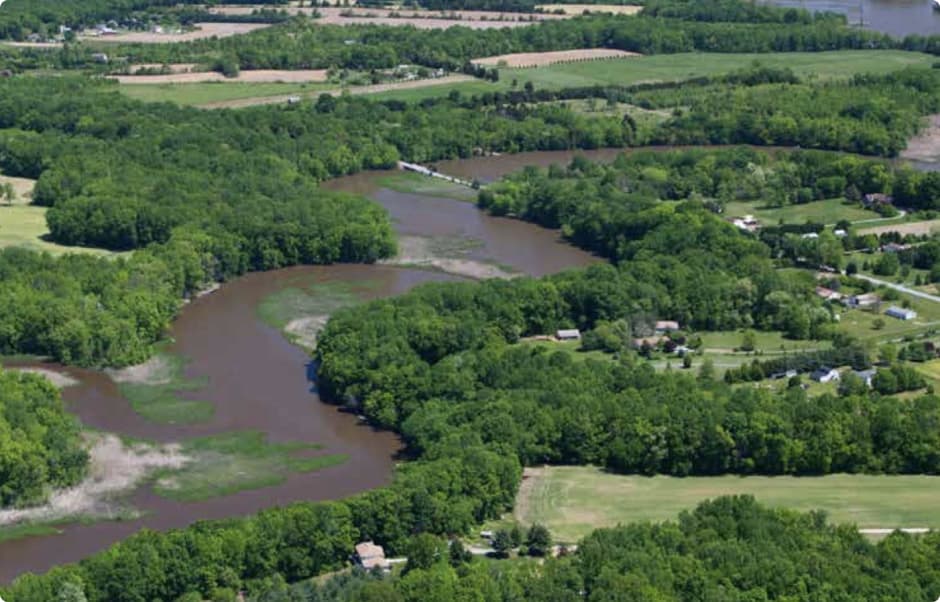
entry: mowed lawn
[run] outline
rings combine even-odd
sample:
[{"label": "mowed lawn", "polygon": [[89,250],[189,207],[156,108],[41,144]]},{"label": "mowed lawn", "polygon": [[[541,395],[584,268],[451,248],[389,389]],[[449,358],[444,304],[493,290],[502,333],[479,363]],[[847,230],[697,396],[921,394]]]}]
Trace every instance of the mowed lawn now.
[{"label": "mowed lawn", "polygon": [[79,247],[70,247],[61,245],[45,240],[48,230],[45,215],[47,209],[43,207],[27,205],[19,205],[7,206],[0,203],[0,249],[11,247],[23,247],[58,254],[69,252],[98,254],[99,255],[112,255],[108,250]]},{"label": "mowed lawn", "polygon": [[847,203],[840,199],[831,199],[801,204],[788,205],[781,207],[765,207],[760,201],[752,202],[730,202],[725,207],[725,215],[736,217],[750,214],[767,225],[775,225],[780,222],[801,224],[809,221],[826,224],[834,224],[843,219],[853,222],[868,220],[876,220],[881,217],[876,212],[864,209],[855,203]]},{"label": "mowed lawn", "polygon": [[730,494],[750,494],[766,505],[804,511],[819,509],[826,511],[832,523],[855,523],[861,528],[940,527],[940,476],[834,475],[822,477],[693,477],[689,478],[628,476],[608,474],[595,467],[550,467],[531,471],[539,475],[525,479],[517,502],[516,519],[526,525],[537,522],[547,525],[557,541],[573,543],[595,528],[639,521],[659,521],[675,519],[681,511],[691,509],[704,500]]}]

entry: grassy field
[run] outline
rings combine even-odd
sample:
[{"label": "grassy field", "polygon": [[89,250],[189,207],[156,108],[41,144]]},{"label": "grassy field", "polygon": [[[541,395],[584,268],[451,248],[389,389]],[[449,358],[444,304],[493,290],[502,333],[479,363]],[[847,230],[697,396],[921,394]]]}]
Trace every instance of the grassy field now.
[{"label": "grassy field", "polygon": [[594,467],[551,467],[532,471],[538,475],[525,479],[517,501],[516,519],[525,524],[539,522],[548,526],[558,541],[574,542],[594,528],[638,521],[660,521],[675,518],[680,511],[690,509],[703,500],[729,494],[751,494],[764,504],[804,511],[821,508],[828,513],[831,521],[841,523],[849,522],[868,528],[940,527],[940,506],[935,502],[940,493],[940,477],[910,476],[833,475],[822,477],[700,477],[690,478],[625,476],[608,474]]},{"label": "grassy field", "polygon": [[322,83],[249,83],[227,82],[210,82],[208,83],[171,84],[160,85],[146,84],[125,84],[120,86],[120,91],[133,98],[147,102],[173,102],[185,105],[200,105],[215,102],[248,98],[283,95],[312,93],[337,88],[336,84]]},{"label": "grassy field", "polygon": [[13,247],[23,247],[55,254],[70,253],[87,253],[105,256],[115,255],[111,252],[103,249],[64,246],[45,240],[49,233],[45,216],[47,208],[36,206],[15,204],[11,207],[0,203],[0,248]]},{"label": "grassy field", "polygon": [[292,473],[310,472],[342,464],[348,458],[343,454],[311,456],[305,454],[320,449],[319,445],[300,443],[276,444],[267,442],[265,434],[258,432],[238,432],[211,436],[192,440],[183,444],[183,452],[195,460],[182,469],[162,471],[156,475],[154,490],[158,495],[182,501],[198,501],[232,494],[241,490],[256,489],[280,484]]},{"label": "grassy field", "polygon": [[910,66],[930,66],[935,59],[927,54],[890,50],[878,51],[842,51],[807,53],[724,54],[718,53],[687,53],[580,62],[525,69],[500,69],[500,82],[492,83],[477,81],[375,94],[371,98],[417,101],[425,98],[443,96],[454,90],[464,95],[510,90],[514,79],[519,90],[528,82],[540,89],[601,85],[624,85],[652,81],[677,81],[693,77],[723,74],[752,65],[756,61],[766,66],[789,67],[802,76],[828,79],[848,77],[856,73],[886,73]]},{"label": "grassy field", "polygon": [[[900,293],[901,299],[909,301],[910,307],[918,313],[917,318],[907,321],[896,319],[885,315],[884,310],[893,305],[902,306],[902,301],[883,301],[881,310],[878,314],[873,311],[856,309],[843,311],[839,322],[841,329],[861,340],[895,340],[907,336],[913,336],[926,333],[940,328],[940,304],[929,300],[921,299]],[[877,319],[884,323],[882,328],[875,328]]]},{"label": "grassy field", "polygon": [[853,222],[864,220],[879,219],[878,213],[864,209],[853,203],[847,203],[840,199],[830,199],[802,204],[773,208],[762,207],[760,202],[730,202],[725,207],[725,215],[737,217],[750,214],[766,225],[777,225],[781,220],[785,223],[803,223],[810,221],[827,224],[834,224],[843,219]]},{"label": "grassy field", "polygon": [[125,380],[117,379],[119,388],[122,394],[129,402],[134,410],[148,420],[159,423],[170,424],[188,424],[206,421],[212,417],[215,409],[210,402],[185,399],[181,396],[186,392],[197,390],[205,386],[206,381],[187,379],[183,373],[185,361],[181,357],[161,352],[147,363],[154,367],[144,379]]},{"label": "grassy field", "polygon": [[[648,81],[676,81],[693,77],[722,74],[752,65],[756,61],[768,66],[789,67],[802,76],[813,76],[825,79],[847,77],[855,73],[885,73],[909,66],[933,64],[933,57],[921,53],[873,50],[805,53],[730,54],[694,53],[649,56],[559,64],[533,69],[500,69],[500,82],[470,81],[433,85],[436,80],[428,80],[429,86],[379,92],[368,95],[372,99],[413,101],[448,95],[453,89],[464,95],[510,90],[514,79],[519,89],[528,81],[538,88],[555,89],[564,87],[613,84],[622,85]],[[216,82],[212,83],[157,85],[120,85],[119,90],[131,97],[150,102],[167,101],[190,105],[198,105],[250,98],[297,94],[311,95],[338,86],[328,83],[252,83]]]},{"label": "grassy field", "polygon": [[[785,338],[782,333],[774,331],[752,331],[754,338],[755,350],[768,354],[785,352],[806,351],[827,348],[832,344],[828,341],[816,341],[794,340]],[[702,339],[704,350],[729,350],[737,348],[742,344],[745,331],[741,331],[715,331],[698,333]]]}]

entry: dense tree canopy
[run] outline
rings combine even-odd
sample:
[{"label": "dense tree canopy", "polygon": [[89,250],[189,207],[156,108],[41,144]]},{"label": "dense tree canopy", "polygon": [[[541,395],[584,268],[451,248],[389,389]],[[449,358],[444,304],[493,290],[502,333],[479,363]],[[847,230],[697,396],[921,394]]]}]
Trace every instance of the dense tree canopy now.
[{"label": "dense tree canopy", "polygon": [[87,456],[81,446],[77,421],[65,411],[58,392],[47,379],[38,375],[0,369],[0,506],[21,505],[42,501],[51,487],[61,487],[75,484],[84,474]]}]

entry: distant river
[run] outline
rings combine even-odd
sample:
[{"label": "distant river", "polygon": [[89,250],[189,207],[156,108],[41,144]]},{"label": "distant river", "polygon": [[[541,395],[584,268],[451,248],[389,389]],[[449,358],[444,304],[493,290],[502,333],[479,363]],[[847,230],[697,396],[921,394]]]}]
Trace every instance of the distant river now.
[{"label": "distant river", "polygon": [[815,11],[827,11],[845,14],[852,25],[862,24],[866,28],[901,37],[912,34],[927,35],[940,35],[940,11],[934,11],[929,0],[769,0],[770,3],[778,6],[797,7]]}]

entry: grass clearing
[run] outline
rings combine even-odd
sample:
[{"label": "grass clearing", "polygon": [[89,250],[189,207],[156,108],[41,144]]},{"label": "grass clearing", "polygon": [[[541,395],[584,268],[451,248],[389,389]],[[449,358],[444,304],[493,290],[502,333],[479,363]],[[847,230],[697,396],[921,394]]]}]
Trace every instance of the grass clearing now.
[{"label": "grass clearing", "polygon": [[183,393],[199,390],[206,385],[206,379],[187,379],[184,374],[185,361],[182,357],[165,353],[160,353],[145,364],[144,374],[139,378],[134,377],[123,379],[119,376],[114,377],[122,394],[129,402],[134,410],[149,421],[166,424],[188,424],[207,421],[213,416],[214,408],[210,402],[186,399],[182,397]]},{"label": "grass clearing", "polygon": [[182,451],[193,460],[181,469],[163,470],[156,474],[154,490],[158,495],[181,501],[198,501],[229,495],[239,491],[279,485],[292,473],[306,473],[342,464],[348,458],[342,454],[313,456],[303,455],[320,449],[319,445],[303,443],[269,443],[264,433],[249,431],[223,434],[195,439],[183,444]]},{"label": "grass clearing", "polygon": [[298,83],[267,82],[263,83],[223,82],[204,82],[206,83],[154,84],[121,84],[119,88],[120,92],[138,100],[146,102],[171,102],[183,105],[198,105],[259,97],[310,94],[336,88],[335,84],[306,82]]},{"label": "grass clearing", "polygon": [[111,256],[116,254],[104,249],[66,246],[48,241],[49,232],[46,220],[47,207],[17,204],[10,206],[0,203],[0,248],[15,247],[29,248],[38,251],[46,251],[53,254],[76,253],[87,253],[103,256]]},{"label": "grass clearing", "polygon": [[400,171],[378,178],[378,184],[383,187],[398,192],[437,197],[441,197],[456,200],[475,203],[478,195],[478,191],[468,187],[450,182],[441,178],[431,177],[408,171]]},{"label": "grass clearing", "polygon": [[725,207],[725,215],[734,216],[752,215],[766,225],[775,225],[781,222],[786,223],[797,223],[801,224],[810,221],[826,224],[834,224],[843,219],[852,222],[864,220],[878,219],[878,214],[873,211],[864,209],[856,203],[847,202],[841,199],[830,199],[801,204],[788,205],[781,207],[766,207],[761,205],[760,201],[750,202],[743,202],[739,201],[728,203]]},{"label": "grass clearing", "polygon": [[784,477],[738,476],[677,478],[663,476],[649,477],[608,474],[595,467],[548,467],[526,471],[535,475],[525,480],[517,502],[516,519],[525,524],[539,522],[548,526],[558,541],[574,542],[595,528],[640,521],[659,521],[675,519],[679,512],[693,508],[703,500],[729,494],[750,494],[769,506],[805,511],[816,509],[826,510],[832,523],[851,523],[870,528],[940,527],[940,505],[935,503],[940,491],[940,476],[832,475],[821,477]]},{"label": "grass clearing", "polygon": [[641,11],[643,6],[639,5],[617,4],[543,4],[541,5],[536,5],[536,9],[544,11],[548,13],[554,13],[559,10],[563,12],[567,15],[580,15],[585,12],[624,15],[633,15]]},{"label": "grass clearing", "polygon": [[537,88],[550,89],[599,85],[623,85],[651,81],[675,81],[696,77],[717,75],[752,66],[755,62],[767,67],[789,68],[802,77],[815,77],[821,79],[841,79],[850,77],[856,73],[869,73],[882,74],[913,66],[930,66],[935,59],[928,54],[899,51],[862,51],[718,54],[714,53],[689,53],[635,57],[629,60],[602,60],[560,64],[534,69],[503,69],[500,73],[500,82],[509,82],[516,78],[520,85],[529,80]]}]

